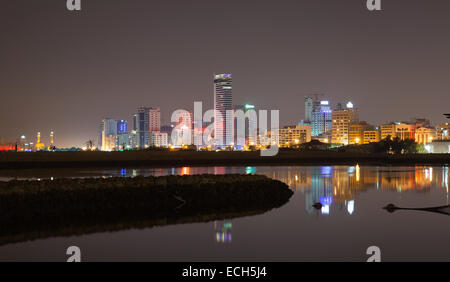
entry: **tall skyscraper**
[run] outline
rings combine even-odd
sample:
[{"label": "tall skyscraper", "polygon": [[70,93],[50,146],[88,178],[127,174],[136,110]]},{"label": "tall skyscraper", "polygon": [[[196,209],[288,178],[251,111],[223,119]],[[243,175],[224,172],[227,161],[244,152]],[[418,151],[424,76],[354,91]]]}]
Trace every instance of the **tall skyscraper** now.
[{"label": "tall skyscraper", "polygon": [[233,128],[232,115],[228,114],[227,117],[227,110],[230,114],[232,110],[232,74],[218,74],[214,76],[214,138],[218,146],[223,145],[228,146],[233,143]]}]

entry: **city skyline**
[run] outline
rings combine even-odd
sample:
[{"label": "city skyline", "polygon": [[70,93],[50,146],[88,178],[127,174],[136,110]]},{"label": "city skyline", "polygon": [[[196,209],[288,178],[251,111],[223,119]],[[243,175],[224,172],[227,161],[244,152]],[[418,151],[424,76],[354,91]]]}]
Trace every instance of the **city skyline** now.
[{"label": "city skyline", "polygon": [[60,1],[52,0],[40,3],[18,0],[4,5],[0,11],[0,30],[5,42],[0,47],[2,66],[0,73],[0,91],[5,102],[0,105],[0,137],[7,142],[24,135],[35,137],[41,131],[43,143],[49,144],[49,131],[55,131],[55,143],[61,147],[82,146],[87,140],[98,138],[98,123],[103,117],[124,118],[132,125],[130,114],[140,105],[153,105],[161,108],[161,124],[169,124],[170,113],[177,109],[191,110],[194,101],[203,101],[209,109],[213,109],[211,75],[225,71],[233,72],[234,104],[256,104],[260,109],[280,109],[280,125],[297,124],[304,116],[303,97],[321,92],[327,96],[333,106],[340,101],[353,101],[362,112],[362,119],[371,124],[381,124],[391,121],[425,117],[437,124],[448,121],[441,115],[448,112],[450,86],[445,74],[450,72],[448,49],[450,45],[446,29],[450,22],[445,11],[450,7],[449,3],[434,1],[424,6],[423,1],[408,1],[408,9],[401,3],[384,3],[383,13],[372,14],[357,0],[340,3],[336,1],[279,1],[259,1],[257,10],[251,2],[229,1],[226,6],[218,2],[204,1],[177,4],[160,1],[137,1],[135,6],[122,1],[106,6],[107,1],[86,2],[84,11],[77,14],[66,12]]}]

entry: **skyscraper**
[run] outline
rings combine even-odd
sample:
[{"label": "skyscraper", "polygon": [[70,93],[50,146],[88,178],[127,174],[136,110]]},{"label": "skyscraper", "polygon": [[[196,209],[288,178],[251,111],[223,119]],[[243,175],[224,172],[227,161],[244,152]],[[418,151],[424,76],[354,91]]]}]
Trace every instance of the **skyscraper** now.
[{"label": "skyscraper", "polygon": [[100,127],[101,131],[101,150],[104,151],[111,151],[115,149],[116,143],[116,139],[118,131],[117,132],[118,126],[118,120],[109,118],[104,118],[106,119],[103,119]]},{"label": "skyscraper", "polygon": [[233,118],[231,113],[232,111],[232,74],[219,74],[214,76],[214,138],[218,146],[222,145],[229,146],[233,141]]},{"label": "skyscraper", "polygon": [[300,124],[305,125],[311,125],[311,136],[317,137],[322,135],[332,130],[332,111],[329,105],[329,101],[323,100],[319,100],[319,95],[315,95],[314,98],[306,96],[305,99],[305,120]]},{"label": "skyscraper", "polygon": [[160,108],[158,107],[152,107],[148,109],[150,110],[149,111],[148,115],[149,119],[149,132],[160,132],[161,122]]},{"label": "skyscraper", "polygon": [[156,107],[146,107],[142,106],[138,108],[138,111],[133,120],[136,127],[136,140],[138,148],[144,148],[150,145],[150,136],[151,132],[160,132],[160,109]]}]

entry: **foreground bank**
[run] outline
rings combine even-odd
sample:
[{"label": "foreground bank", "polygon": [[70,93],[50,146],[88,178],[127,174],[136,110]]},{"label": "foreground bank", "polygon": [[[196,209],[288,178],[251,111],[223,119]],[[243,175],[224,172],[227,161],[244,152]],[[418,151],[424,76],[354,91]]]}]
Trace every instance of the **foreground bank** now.
[{"label": "foreground bank", "polygon": [[285,204],[293,194],[286,184],[260,175],[195,175],[193,176],[176,176],[92,179],[61,179],[37,181],[20,181],[0,182],[0,244],[23,241],[54,236],[73,235],[130,228],[140,228],[179,223],[198,222],[230,218],[261,213]]},{"label": "foreground bank", "polygon": [[396,155],[368,153],[337,152],[331,151],[281,151],[274,157],[262,157],[259,152],[225,152],[163,151],[141,150],[143,151],[93,152],[22,152],[18,153],[10,152],[0,153],[0,169],[40,168],[83,167],[116,167],[139,166],[153,166],[157,167],[170,166],[205,165],[256,165],[285,164],[289,165],[300,164],[353,164],[357,163],[364,164],[405,164],[412,165],[416,164],[426,165],[430,164],[443,165],[450,163],[450,154],[402,154]]}]

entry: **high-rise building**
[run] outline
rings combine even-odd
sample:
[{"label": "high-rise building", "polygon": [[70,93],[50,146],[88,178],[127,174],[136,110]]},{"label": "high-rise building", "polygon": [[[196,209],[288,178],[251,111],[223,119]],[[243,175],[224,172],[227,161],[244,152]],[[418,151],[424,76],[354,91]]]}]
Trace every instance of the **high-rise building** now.
[{"label": "high-rise building", "polygon": [[332,113],[332,144],[340,144],[349,145],[349,133],[350,125],[354,124],[359,122],[359,113],[358,109],[354,108],[354,105],[349,101],[344,109],[341,104],[338,104],[336,109]]},{"label": "high-rise building", "polygon": [[214,139],[216,140],[216,144],[220,146],[222,145],[227,146],[231,145],[233,142],[233,138],[232,95],[232,74],[218,74],[214,76]]},{"label": "high-rise building", "polygon": [[139,148],[143,148],[148,145],[149,141],[149,112],[150,108],[141,106],[143,107],[138,107],[138,112],[137,112],[135,120],[136,120],[136,138],[137,144],[135,145]]},{"label": "high-rise building", "polygon": [[160,108],[156,107],[154,108],[149,108],[149,115],[148,113],[149,121],[149,132],[160,132],[161,122]]},{"label": "high-rise building", "polygon": [[[233,105],[234,115],[234,123],[235,137],[233,141],[235,145],[251,145],[249,146],[257,145],[258,141],[257,117],[256,106],[252,104],[247,104],[243,105]],[[239,136],[238,130],[243,130],[243,136]],[[245,124],[238,124],[243,123]]]},{"label": "high-rise building", "polygon": [[311,141],[311,127],[307,125],[298,125],[296,126],[287,126],[282,128],[278,130],[279,138],[279,146],[282,147],[289,147],[294,145],[298,145],[304,143],[306,143]]},{"label": "high-rise building", "polygon": [[319,95],[315,95],[314,98],[307,96],[305,98],[305,119],[299,125],[311,125],[311,136],[316,137],[323,136],[332,129],[332,111],[329,105],[329,101],[323,100],[319,100]]},{"label": "high-rise building", "polygon": [[314,109],[312,113],[311,126],[311,135],[314,136],[320,136],[332,130],[332,111],[329,105],[329,101],[320,101],[320,105]]},{"label": "high-rise building", "polygon": [[101,150],[104,151],[111,151],[115,149],[116,145],[116,139],[118,131],[117,132],[118,126],[118,120],[109,118],[104,118],[100,126],[101,132]]},{"label": "high-rise building", "polygon": [[174,112],[176,121],[174,127],[171,133],[172,138],[171,143],[174,145],[189,145],[193,144],[193,116],[192,112],[184,111]]}]

